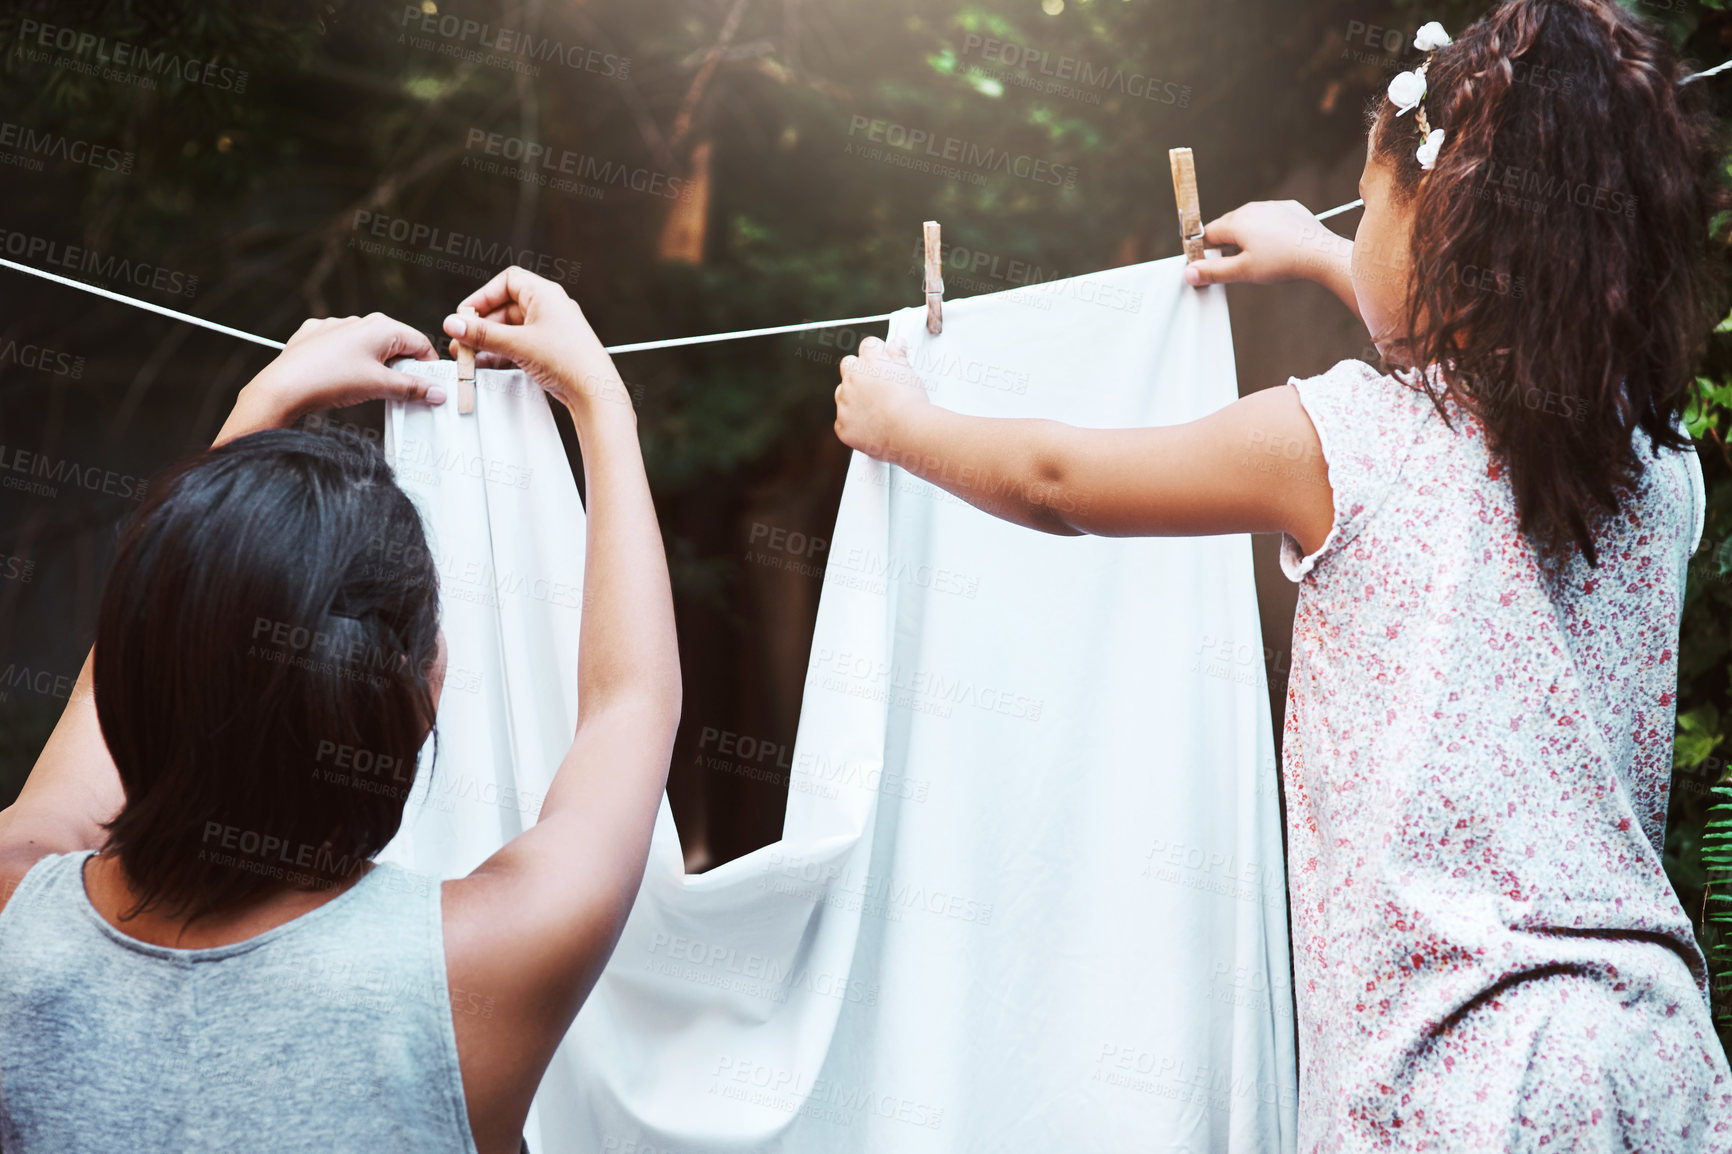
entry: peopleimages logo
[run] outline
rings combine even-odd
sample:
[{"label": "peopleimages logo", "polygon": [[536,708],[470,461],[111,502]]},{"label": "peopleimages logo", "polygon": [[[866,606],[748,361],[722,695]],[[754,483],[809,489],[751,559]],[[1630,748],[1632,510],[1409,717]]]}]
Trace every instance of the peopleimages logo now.
[{"label": "peopleimages logo", "polygon": [[[442,54],[475,63],[510,66],[536,73],[535,63],[556,63],[574,71],[588,72],[616,80],[630,77],[631,58],[567,43],[551,36],[541,36],[472,19],[430,11],[420,5],[410,4],[402,8],[401,23],[411,47],[437,50]],[[476,45],[476,51],[465,50],[470,43]],[[437,46],[430,38],[447,41]],[[412,39],[416,33],[427,40]]]},{"label": "peopleimages logo", "polygon": [[1561,202],[1572,203],[1579,207],[1588,207],[1633,219],[1637,214],[1638,199],[1626,191],[1558,177],[1539,170],[1518,166],[1501,165],[1487,160],[1475,195],[1483,199],[1489,194],[1514,206],[1539,211]]},{"label": "peopleimages logo", "polygon": [[[170,49],[151,49],[122,40],[114,40],[78,29],[50,24],[27,18],[20,21],[19,40],[27,50],[38,49],[58,51],[91,74],[101,75],[105,79],[130,80],[132,72],[151,77],[173,77],[187,82],[241,94],[245,92],[249,75],[246,70],[226,66],[213,59],[185,57]],[[45,58],[39,53],[31,53],[32,60]]]},{"label": "peopleimages logo", "polygon": [[[122,175],[131,174],[135,159],[134,154],[117,148],[99,145],[47,131],[39,131],[7,121],[0,121],[0,148],[16,150],[21,157],[64,161]],[[40,163],[32,166],[40,171]]]},{"label": "peopleimages logo", "polygon": [[978,69],[982,74],[1013,83],[1021,83],[1016,74],[1035,83],[1023,85],[1099,104],[1101,91],[1115,91],[1130,97],[1185,108],[1189,106],[1193,92],[1192,87],[1119,68],[1097,67],[1084,59],[1032,48],[1011,41],[985,37],[976,32],[965,36],[963,57],[974,55],[1007,71],[998,72],[988,69]]},{"label": "peopleimages logo", "polygon": [[[544,176],[567,176],[602,187],[613,186],[661,198],[689,201],[696,195],[696,187],[689,181],[641,167],[636,168],[566,149],[556,149],[549,145],[479,128],[470,128],[466,134],[465,151],[518,163],[523,167],[513,175]],[[472,158],[465,156],[466,167]]]},{"label": "peopleimages logo", "polygon": [[40,267],[45,265],[80,273],[100,279],[190,298],[196,294],[199,277],[112,255],[105,256],[93,249],[70,245],[20,232],[0,228],[0,249],[7,257]]},{"label": "peopleimages logo", "polygon": [[11,365],[75,379],[82,379],[85,363],[85,358],[31,343],[20,344],[17,340],[8,340],[0,344],[0,367]]},{"label": "peopleimages logo", "polygon": [[[477,270],[488,276],[502,268],[515,264],[546,278],[575,285],[582,269],[581,262],[481,238],[408,219],[365,210],[356,210],[353,217],[351,246],[366,251],[377,249],[384,255],[394,255],[383,242],[368,248],[365,237],[402,246],[410,257],[418,255],[428,259],[414,262],[473,275]],[[452,260],[475,262],[471,265],[451,267]]]},{"label": "peopleimages logo", "polygon": [[66,459],[55,459],[44,454],[0,443],[0,488],[16,489],[49,497],[59,495],[55,485],[70,484],[87,491],[130,500],[143,500],[149,484],[146,479],[124,474],[99,466],[88,466]]},{"label": "peopleimages logo", "polygon": [[[1068,188],[1076,187],[1078,170],[1073,166],[1065,166],[1048,159],[1013,153],[1002,149],[862,115],[855,114],[851,116],[848,135],[939,163],[964,166],[982,173],[995,173]],[[872,159],[880,157],[862,153]],[[851,143],[848,152],[856,147]]]}]

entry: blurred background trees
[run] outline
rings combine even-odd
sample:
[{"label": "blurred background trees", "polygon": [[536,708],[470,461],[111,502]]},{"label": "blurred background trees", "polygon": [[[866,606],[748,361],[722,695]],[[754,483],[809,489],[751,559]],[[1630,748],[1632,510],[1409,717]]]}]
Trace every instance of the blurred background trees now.
[{"label": "blurred background trees", "polygon": [[[431,334],[462,295],[509,258],[558,270],[609,343],[880,312],[920,302],[920,221],[942,221],[951,298],[1177,253],[1167,148],[1194,146],[1206,215],[1251,199],[1293,196],[1320,210],[1356,197],[1365,102],[1415,61],[1412,30],[1434,18],[1457,30],[1487,6],[1450,0],[552,0],[180,4],[161,0],[21,0],[0,21],[0,256],[38,265],[70,260],[79,278],[283,340],[305,316],[385,311]],[[705,869],[778,837],[822,567],[847,457],[830,430],[836,364],[867,332],[845,329],[620,357],[635,398],[678,595],[688,701],[670,786],[690,869]],[[206,444],[268,351],[8,273],[0,273],[0,477],[31,453],[65,477],[51,492],[0,487],[0,803],[14,795],[52,726],[86,649],[115,533],[138,480]],[[1694,424],[1714,506],[1692,579],[1682,647],[1677,778],[1666,866],[1691,916],[1701,918],[1714,854],[1702,852],[1708,811],[1732,746],[1732,414],[1728,337],[1717,334]],[[1365,335],[1323,290],[1304,285],[1232,292],[1242,392],[1365,354]],[[1667,0],[1635,9],[1662,24],[1705,67],[1732,52],[1732,25],[1716,0]],[[1256,542],[1276,727],[1284,701],[1293,591],[1273,570],[1274,541]],[[958,141],[963,161],[940,173],[906,166],[931,142]],[[809,567],[763,564],[760,549],[800,534]],[[376,431],[381,415],[365,407],[325,419]],[[752,739],[750,758],[716,756],[726,734]]]}]

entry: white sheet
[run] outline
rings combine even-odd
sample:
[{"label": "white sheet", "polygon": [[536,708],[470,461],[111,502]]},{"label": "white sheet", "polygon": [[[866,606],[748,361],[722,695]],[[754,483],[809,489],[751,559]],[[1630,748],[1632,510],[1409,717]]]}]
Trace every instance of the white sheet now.
[{"label": "white sheet", "polygon": [[[855,454],[832,540],[796,746],[783,840],[702,875],[686,877],[672,816],[663,802],[643,890],[613,958],[543,1083],[528,1135],[534,1154],[764,1152],[1049,1154],[1053,1151],[1292,1151],[1296,1089],[1275,766],[1248,539],[1122,540],[1054,538],[997,521],[898,469]],[[462,874],[531,818],[571,731],[578,612],[554,594],[581,575],[582,515],[549,412],[517,374],[484,374],[476,415],[393,407],[387,440],[437,542],[455,681],[440,710],[440,770],[387,857],[447,876]],[[974,414],[1049,417],[1099,427],[1175,423],[1215,410],[1236,396],[1225,293],[1184,287],[1177,259],[945,304],[946,333],[929,338],[915,308],[892,320],[940,404]]]}]

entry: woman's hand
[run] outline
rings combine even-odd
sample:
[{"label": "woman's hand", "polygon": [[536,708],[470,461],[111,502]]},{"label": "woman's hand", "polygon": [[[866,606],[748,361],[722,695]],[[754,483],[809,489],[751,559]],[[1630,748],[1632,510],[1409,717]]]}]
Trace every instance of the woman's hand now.
[{"label": "woman's hand", "polygon": [[242,390],[232,414],[217,437],[217,444],[262,429],[283,427],[314,410],[344,407],[375,399],[425,402],[436,405],[444,402],[444,392],[424,379],[388,369],[387,362],[404,357],[425,360],[438,360],[434,347],[424,335],[377,312],[363,318],[310,319],[303,323],[281,354]]},{"label": "woman's hand", "polygon": [[459,342],[475,350],[480,367],[520,367],[533,381],[566,404],[577,418],[592,415],[603,402],[632,407],[628,390],[580,308],[559,284],[515,266],[505,270],[458,306],[475,310],[475,316],[452,315],[444,321],[444,332],[452,338],[453,355]]},{"label": "woman's hand", "polygon": [[835,392],[837,408],[835,431],[844,444],[881,459],[893,451],[898,429],[908,416],[930,406],[924,385],[910,365],[904,348],[887,346],[880,338],[868,337],[860,342],[859,355],[844,357],[841,363],[842,380]]},{"label": "woman's hand", "polygon": [[1205,244],[1211,246],[1237,246],[1239,254],[1188,264],[1185,277],[1192,286],[1237,283],[1273,284],[1296,279],[1311,279],[1334,288],[1333,280],[1349,267],[1353,243],[1333,232],[1297,201],[1250,202],[1205,226]]}]

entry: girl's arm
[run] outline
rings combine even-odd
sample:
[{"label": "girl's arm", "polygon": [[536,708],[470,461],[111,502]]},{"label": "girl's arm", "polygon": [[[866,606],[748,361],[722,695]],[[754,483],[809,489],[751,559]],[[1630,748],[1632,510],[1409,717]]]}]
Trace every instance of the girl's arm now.
[{"label": "girl's arm", "polygon": [[574,739],[550,786],[535,823],[465,877],[444,885],[445,941],[450,986],[485,999],[492,1013],[455,1015],[461,1073],[478,1148],[515,1150],[525,1114],[548,1061],[611,953],[638,891],[666,778],[683,698],[669,576],[628,392],[577,304],[556,284],[513,268],[468,300],[480,318],[448,318],[445,332],[484,353],[502,354],[566,404],[575,423],[586,481],[587,541],[578,660],[578,715]]},{"label": "girl's arm", "polygon": [[[439,402],[444,398],[428,395],[427,381],[387,369],[386,363],[401,356],[436,360],[437,354],[423,334],[377,313],[369,317],[306,321],[279,356],[243,389],[215,444],[264,429],[283,427],[314,409],[340,407],[378,398]],[[120,810],[124,797],[118,775],[102,736],[96,712],[90,659],[88,655],[61,717],[14,805],[0,811],[0,905],[4,905],[12,884],[44,855],[100,848],[107,841],[103,826]]]},{"label": "girl's arm", "polygon": [[[1054,534],[1185,536],[1285,530],[1309,552],[1320,546],[1333,522],[1332,491],[1316,433],[1292,388],[1261,391],[1200,420],[1175,427],[1112,430],[1079,429],[1053,421],[974,418],[932,406],[903,355],[868,337],[859,356],[843,359],[836,431],[845,444],[891,462],[1000,518]],[[1361,315],[1353,280],[1354,243],[1332,232],[1296,201],[1250,203],[1205,226],[1206,244],[1238,246],[1240,253],[1187,265],[1186,278],[1191,285],[1312,280],[1332,290],[1357,316]]]},{"label": "girl's arm", "polygon": [[1205,243],[1212,246],[1237,246],[1240,253],[1188,264],[1185,277],[1192,286],[1235,283],[1275,284],[1293,280],[1311,280],[1332,291],[1357,317],[1362,316],[1352,277],[1354,242],[1335,233],[1297,201],[1251,202],[1206,225]]},{"label": "girl's arm", "polygon": [[899,466],[998,517],[1052,534],[1117,536],[1189,536],[1282,531],[1293,535],[1308,553],[1323,544],[1333,520],[1333,498],[1317,435],[1291,387],[1259,391],[1199,420],[1176,426],[1134,429],[1085,429],[1045,420],[970,417],[932,406],[903,352],[868,337],[858,357],[844,358],[842,383],[837,390],[837,434],[852,447]]}]

